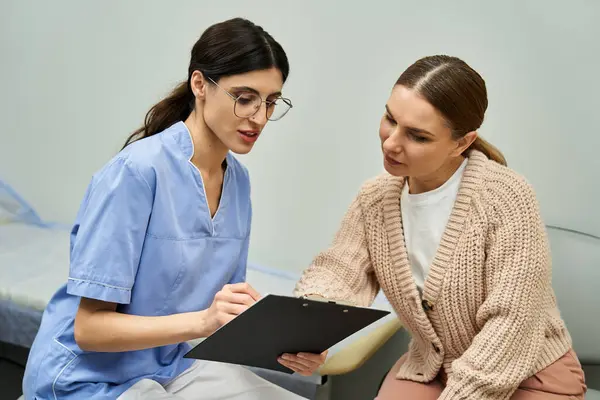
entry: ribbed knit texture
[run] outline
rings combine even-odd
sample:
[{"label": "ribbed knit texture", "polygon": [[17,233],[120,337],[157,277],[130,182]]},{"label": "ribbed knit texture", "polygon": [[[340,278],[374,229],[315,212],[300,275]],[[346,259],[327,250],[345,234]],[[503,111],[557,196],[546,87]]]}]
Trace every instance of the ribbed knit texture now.
[{"label": "ribbed knit texture", "polygon": [[[366,183],[350,206],[330,248],[318,255],[297,284],[295,295],[318,295],[335,300],[349,301],[361,306],[370,306],[381,287],[404,326],[412,335],[407,360],[398,373],[396,378],[424,382],[432,381],[443,366],[449,379],[440,400],[479,399],[509,399],[520,383],[558,359],[571,348],[571,338],[560,316],[551,284],[551,259],[545,227],[541,219],[537,200],[531,186],[515,172],[488,159],[479,151],[471,151],[454,207],[427,277],[422,298],[414,282],[403,238],[400,198],[404,179],[385,174]],[[423,307],[423,301],[429,302],[433,308]]]}]

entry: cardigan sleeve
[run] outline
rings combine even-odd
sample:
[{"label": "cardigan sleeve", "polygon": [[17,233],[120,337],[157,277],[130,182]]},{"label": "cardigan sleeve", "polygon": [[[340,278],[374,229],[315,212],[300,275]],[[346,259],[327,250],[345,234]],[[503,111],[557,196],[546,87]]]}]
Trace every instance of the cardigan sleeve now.
[{"label": "cardigan sleeve", "polygon": [[359,194],[350,205],[334,238],[332,245],[326,250],[317,255],[309,268],[305,270],[297,284],[294,292],[295,296],[317,296],[361,306],[370,306],[379,290],[379,286],[372,270],[365,231],[365,223]]},{"label": "cardigan sleeve", "polygon": [[523,381],[535,373],[534,369],[544,342],[545,330],[543,316],[547,307],[548,292],[551,288],[551,268],[549,248],[545,229],[532,188],[525,181],[519,181],[516,187],[508,188],[491,199],[494,218],[489,229],[486,260],[487,288],[488,294],[477,314],[477,322],[482,328],[464,354],[452,363],[452,374],[439,400],[475,399],[488,400],[509,399]]}]

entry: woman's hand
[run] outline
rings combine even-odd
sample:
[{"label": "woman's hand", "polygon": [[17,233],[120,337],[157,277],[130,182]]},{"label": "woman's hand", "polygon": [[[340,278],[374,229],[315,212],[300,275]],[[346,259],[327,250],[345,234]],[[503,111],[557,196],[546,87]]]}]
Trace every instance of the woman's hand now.
[{"label": "woman's hand", "polygon": [[306,376],[312,375],[318,368],[325,363],[327,357],[328,351],[326,351],[320,354],[303,353],[293,354],[283,354],[278,360],[279,363],[301,375]]},{"label": "woman's hand", "polygon": [[226,284],[222,290],[216,293],[213,302],[209,308],[203,311],[204,315],[204,321],[200,324],[202,333],[199,337],[208,337],[218,329],[229,322],[247,309],[260,299],[260,296],[248,283]]}]

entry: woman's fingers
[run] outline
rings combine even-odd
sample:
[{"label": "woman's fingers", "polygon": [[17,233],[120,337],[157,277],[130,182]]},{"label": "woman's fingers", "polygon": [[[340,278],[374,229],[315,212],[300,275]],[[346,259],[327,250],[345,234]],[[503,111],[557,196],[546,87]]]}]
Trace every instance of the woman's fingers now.
[{"label": "woman's fingers", "polygon": [[255,300],[249,295],[245,293],[241,293],[229,292],[225,291],[222,295],[219,300],[230,303],[235,304],[240,304],[250,306],[255,303]]},{"label": "woman's fingers", "polygon": [[324,352],[320,354],[304,353],[298,353],[298,357],[301,359],[304,359],[320,365],[324,363],[327,357],[328,351]]},{"label": "woman's fingers", "polygon": [[299,366],[302,369],[313,369],[318,368],[318,364],[310,360],[305,359],[293,354],[284,354],[281,358],[287,361],[291,362],[295,365]]},{"label": "woman's fingers", "polygon": [[312,375],[325,362],[327,355],[327,351],[320,354],[300,353],[298,355],[292,354],[284,354],[277,360],[283,365],[303,375]]},{"label": "woman's fingers", "polygon": [[228,285],[224,286],[230,291],[236,293],[244,293],[249,295],[256,301],[258,301],[261,297],[259,293],[250,285],[248,283],[244,282],[245,283],[240,283]]},{"label": "woman's fingers", "polygon": [[219,310],[224,313],[236,316],[248,309],[247,305],[231,303],[225,302],[223,302],[219,304]]},{"label": "woman's fingers", "polygon": [[305,365],[295,360],[287,359],[281,357],[278,359],[279,363],[296,372],[302,375],[311,375],[314,371],[309,368]]}]

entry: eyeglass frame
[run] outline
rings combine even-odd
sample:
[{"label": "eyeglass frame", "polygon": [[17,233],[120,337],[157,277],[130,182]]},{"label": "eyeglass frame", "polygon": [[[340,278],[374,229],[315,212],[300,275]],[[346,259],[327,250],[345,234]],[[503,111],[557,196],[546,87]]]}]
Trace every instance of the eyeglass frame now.
[{"label": "eyeglass frame", "polygon": [[222,90],[230,97],[234,100],[234,114],[239,118],[250,118],[257,114],[261,110],[262,103],[266,103],[265,113],[267,120],[272,121],[277,121],[281,119],[293,108],[293,104],[289,98],[285,98],[281,96],[278,96],[278,99],[280,99],[289,106],[289,107],[282,116],[276,119],[271,119],[268,115],[268,103],[274,103],[271,101],[263,100],[261,96],[257,93],[254,93],[261,101],[260,105],[253,114],[246,116],[242,117],[238,116],[235,112],[236,105],[238,100],[242,95],[237,96],[237,97],[227,90],[223,88],[216,82],[210,77],[206,78],[211,81],[211,82]]}]

